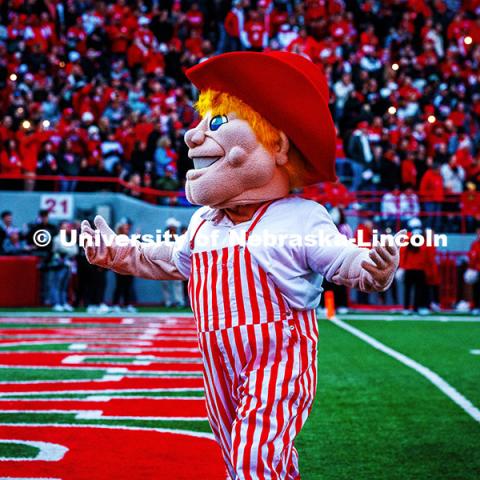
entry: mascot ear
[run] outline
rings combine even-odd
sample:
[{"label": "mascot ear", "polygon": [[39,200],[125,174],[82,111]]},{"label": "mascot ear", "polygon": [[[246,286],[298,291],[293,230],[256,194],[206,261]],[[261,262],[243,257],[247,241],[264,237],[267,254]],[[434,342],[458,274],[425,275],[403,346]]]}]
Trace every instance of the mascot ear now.
[{"label": "mascot ear", "polygon": [[277,165],[281,166],[285,165],[288,161],[288,155],[290,144],[288,139],[284,132],[280,131],[280,137],[277,145],[277,149],[275,153]]}]

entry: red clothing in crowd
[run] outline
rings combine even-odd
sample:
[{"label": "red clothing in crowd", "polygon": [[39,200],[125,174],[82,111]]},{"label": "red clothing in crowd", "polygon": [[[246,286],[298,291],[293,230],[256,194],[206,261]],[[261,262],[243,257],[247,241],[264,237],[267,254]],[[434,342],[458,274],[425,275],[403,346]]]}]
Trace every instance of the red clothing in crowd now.
[{"label": "red clothing in crowd", "polygon": [[427,251],[428,263],[428,267],[426,271],[426,279],[427,285],[440,285],[440,269],[436,257],[436,247],[433,245],[424,247]]},{"label": "red clothing in crowd", "polygon": [[14,175],[22,173],[22,159],[18,151],[13,151],[9,154],[5,149],[0,154],[0,174],[5,174]]},{"label": "red clothing in crowd", "polygon": [[480,216],[480,192],[474,191],[466,191],[461,194],[461,204],[462,212],[464,215],[475,216],[473,217]]},{"label": "red clothing in crowd", "polygon": [[263,22],[258,20],[248,20],[245,25],[245,30],[249,44],[254,48],[258,49],[263,47],[264,43],[266,30]]},{"label": "red clothing in crowd", "polygon": [[372,230],[369,226],[362,223],[363,224],[359,224],[355,232],[354,237],[356,239],[357,245],[363,248],[372,248],[366,246],[367,242],[370,246],[373,239],[373,234]]},{"label": "red clothing in crowd", "polygon": [[199,10],[190,9],[186,14],[186,21],[188,26],[190,30],[196,30],[199,32],[201,32],[203,28],[204,20],[203,13]]},{"label": "red clothing in crowd", "polygon": [[419,247],[414,247],[409,246],[400,248],[400,260],[399,267],[406,270],[423,270],[428,278],[428,273],[431,268],[431,253],[427,247],[423,246]]},{"label": "red clothing in crowd", "polygon": [[469,251],[468,255],[469,261],[469,268],[473,269],[477,271],[480,271],[480,238],[477,238],[472,244]]},{"label": "red clothing in crowd", "polygon": [[438,171],[433,169],[429,169],[424,174],[420,183],[419,193],[423,201],[431,201],[442,202],[444,199],[444,194],[443,179],[441,175]]},{"label": "red clothing in crowd", "polygon": [[408,158],[401,163],[401,171],[402,183],[405,185],[410,184],[414,189],[417,184],[417,170],[415,164],[413,160]]},{"label": "red clothing in crowd", "polygon": [[232,9],[227,14],[224,22],[224,26],[227,34],[232,37],[239,38],[240,34],[240,21],[237,10]]}]

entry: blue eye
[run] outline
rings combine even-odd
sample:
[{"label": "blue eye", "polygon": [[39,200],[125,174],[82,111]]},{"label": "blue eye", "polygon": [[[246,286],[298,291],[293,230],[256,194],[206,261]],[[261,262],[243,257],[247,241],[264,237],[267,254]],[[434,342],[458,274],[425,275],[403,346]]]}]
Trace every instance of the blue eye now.
[{"label": "blue eye", "polygon": [[210,121],[210,130],[215,131],[222,125],[228,122],[228,119],[226,115],[215,115]]}]

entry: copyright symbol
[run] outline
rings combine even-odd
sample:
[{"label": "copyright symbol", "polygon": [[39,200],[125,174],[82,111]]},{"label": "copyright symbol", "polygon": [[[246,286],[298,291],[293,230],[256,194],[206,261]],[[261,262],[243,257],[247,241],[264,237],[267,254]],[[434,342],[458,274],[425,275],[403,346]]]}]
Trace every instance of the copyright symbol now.
[{"label": "copyright symbol", "polygon": [[48,245],[51,241],[52,238],[50,232],[46,230],[42,229],[37,231],[36,231],[33,236],[33,243],[38,247],[44,247]]}]

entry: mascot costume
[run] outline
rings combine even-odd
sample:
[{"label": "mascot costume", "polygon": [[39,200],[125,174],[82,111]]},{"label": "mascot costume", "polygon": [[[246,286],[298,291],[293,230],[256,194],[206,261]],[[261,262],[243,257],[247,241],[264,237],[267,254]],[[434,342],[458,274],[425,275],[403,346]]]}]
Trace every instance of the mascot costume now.
[{"label": "mascot costume", "polygon": [[[320,302],[322,279],[368,292],[385,290],[392,282],[398,263],[398,249],[395,245],[362,250],[340,235],[325,208],[315,202],[289,195],[292,189],[323,181],[335,181],[335,130],[328,106],[328,89],[325,77],[315,65],[301,56],[283,52],[269,53],[235,52],[214,57],[188,70],[186,74],[201,93],[196,106],[203,120],[184,135],[195,168],[187,173],[186,194],[190,203],[202,206],[192,216],[187,232],[172,242],[123,244],[107,241],[85,248],[89,262],[121,273],[159,280],[188,279],[190,300],[197,326],[199,346],[202,354],[207,408],[211,428],[221,449],[229,479],[299,479],[298,457],[294,441],[309,415],[316,391],[316,363],[318,334],[315,310]],[[251,240],[284,236],[292,233],[303,238],[320,233],[335,241],[325,244],[321,242],[264,242]],[[94,220],[98,233],[84,220],[81,231],[88,237],[98,235],[103,239],[115,235],[101,216]]]}]

